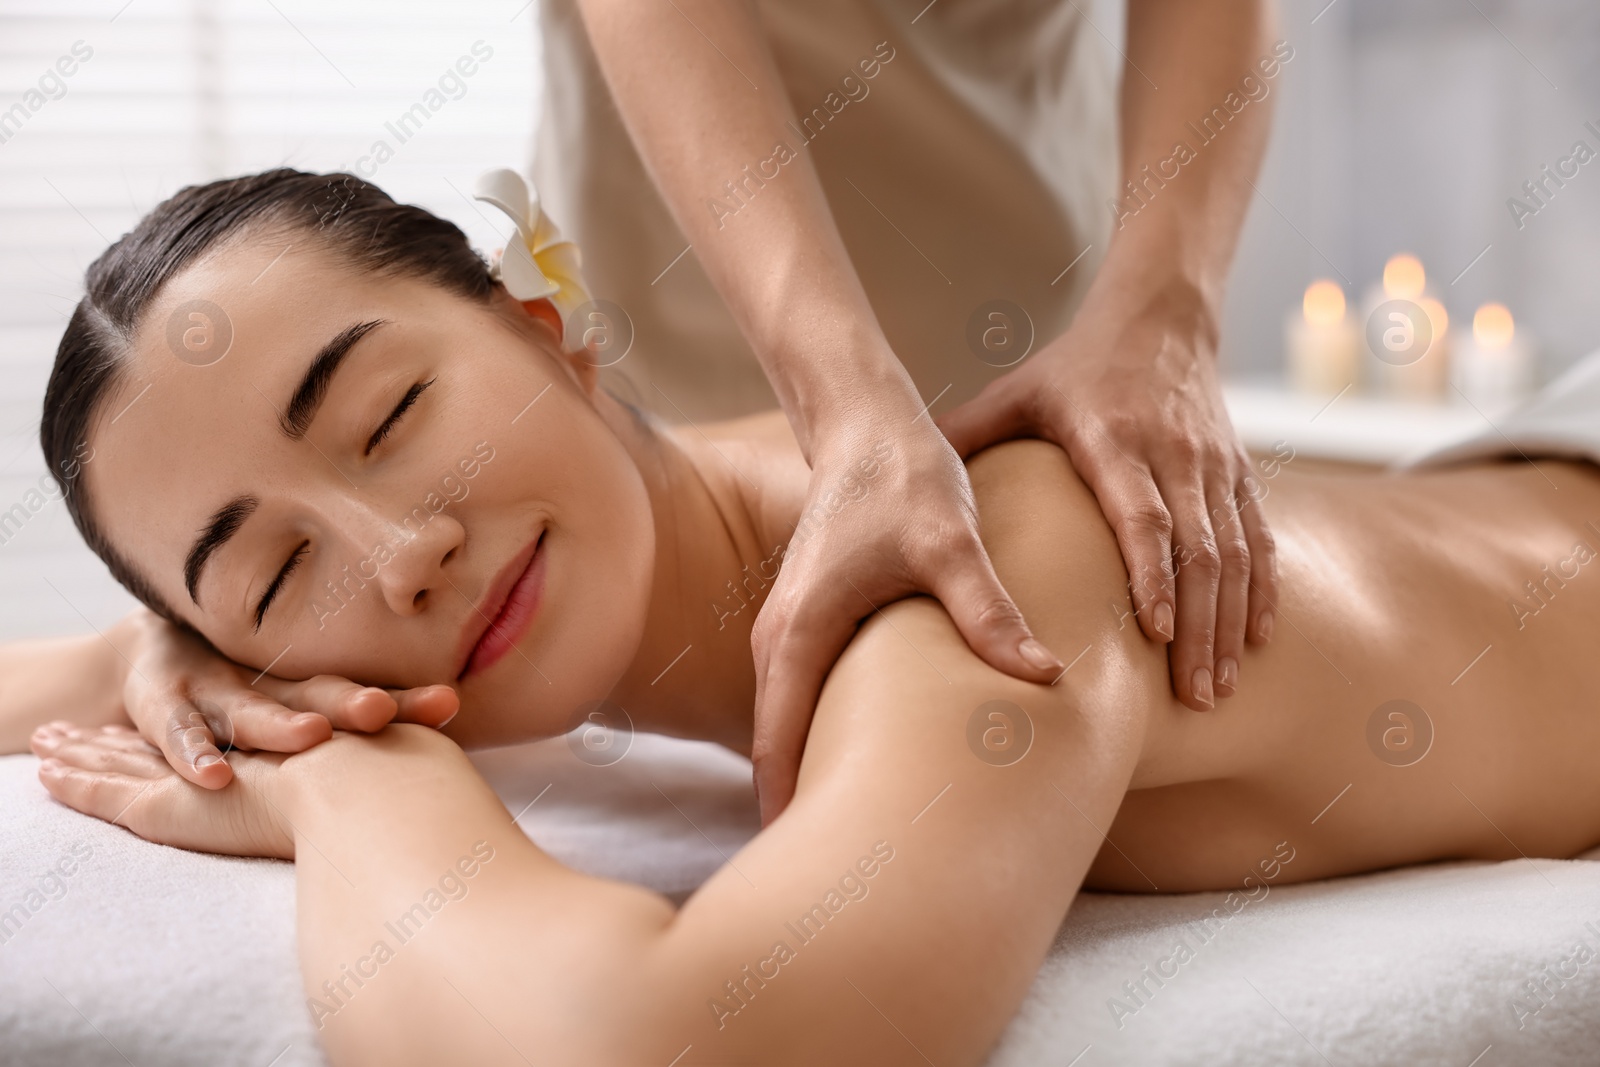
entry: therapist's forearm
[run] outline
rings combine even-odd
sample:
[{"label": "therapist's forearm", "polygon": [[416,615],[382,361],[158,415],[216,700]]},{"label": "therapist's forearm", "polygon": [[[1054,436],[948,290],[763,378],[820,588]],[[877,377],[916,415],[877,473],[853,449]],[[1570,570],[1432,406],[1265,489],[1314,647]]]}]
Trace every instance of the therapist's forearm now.
[{"label": "therapist's forearm", "polygon": [[[1215,316],[1270,130],[1272,105],[1281,76],[1265,78],[1258,64],[1265,58],[1275,71],[1282,64],[1271,43],[1276,21],[1271,0],[1129,0],[1127,58],[1121,93],[1120,177],[1116,195],[1121,210],[1098,282],[1100,288],[1157,287],[1184,290],[1203,316]],[[1196,130],[1215,107],[1222,110],[1227,123],[1212,122],[1213,139],[1204,142]],[[1180,143],[1193,153],[1186,162],[1176,157]],[[1255,92],[1240,87],[1247,75],[1254,79]]]},{"label": "therapist's forearm", "polygon": [[[752,4],[722,0],[689,0],[644,4],[628,0],[580,0],[580,7],[601,68],[642,159],[706,271],[756,352],[809,457],[811,437],[836,419],[847,401],[869,395],[886,404],[917,403],[914,387],[884,337],[838,231],[809,154],[785,126],[795,113]],[[725,181],[744,181],[781,141],[797,155],[756,190],[734,217],[708,209],[711,198],[726,198]]]}]

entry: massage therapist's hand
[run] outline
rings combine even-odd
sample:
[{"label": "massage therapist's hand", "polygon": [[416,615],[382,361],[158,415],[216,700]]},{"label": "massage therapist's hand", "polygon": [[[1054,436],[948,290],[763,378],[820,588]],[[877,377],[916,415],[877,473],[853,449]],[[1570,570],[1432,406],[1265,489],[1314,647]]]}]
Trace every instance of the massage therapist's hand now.
[{"label": "massage therapist's hand", "polygon": [[336,729],[371,733],[397,720],[438,728],[459,710],[459,694],[444,684],[405,690],[384,690],[326,674],[296,682],[265,675],[227,660],[202,639],[141,608],[138,635],[125,677],[123,697],[127,714],[144,738],[159,748],[172,768],[191,782],[210,789],[224,788],[234,777],[218,746],[286,753],[300,752],[327,740]]},{"label": "massage therapist's hand", "polygon": [[833,411],[828,425],[813,428],[809,493],[776,579],[757,618],[752,638],[757,684],[753,763],[764,825],[777,815],[792,797],[810,718],[824,679],[862,620],[879,606],[920,591],[937,596],[972,649],[994,667],[1020,678],[1048,684],[1064,669],[1060,660],[1035,637],[999,580],[979,538],[976,506],[965,467],[909,387],[869,393],[875,401]]},{"label": "massage therapist's hand", "polygon": [[1265,642],[1272,632],[1276,594],[1274,544],[1256,503],[1261,491],[1224,407],[1215,364],[1216,328],[1206,301],[1180,285],[1150,290],[1100,285],[1097,280],[1070,329],[970,401],[941,416],[938,423],[963,457],[1008,437],[1037,436],[1060,444],[1097,498],[1114,531],[1130,575],[1133,606],[1146,637],[1171,644],[1169,655],[1174,691],[1187,706],[1202,711],[1236,690],[1244,641]]}]

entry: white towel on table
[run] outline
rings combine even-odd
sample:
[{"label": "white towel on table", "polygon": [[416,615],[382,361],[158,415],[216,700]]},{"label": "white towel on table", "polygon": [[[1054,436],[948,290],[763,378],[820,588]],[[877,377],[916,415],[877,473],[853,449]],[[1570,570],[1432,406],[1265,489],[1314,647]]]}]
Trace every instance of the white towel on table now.
[{"label": "white towel on table", "polygon": [[1540,456],[1558,456],[1600,463],[1600,351],[1596,351],[1578,362],[1520,406],[1500,417],[1485,418],[1486,428],[1461,441],[1428,450],[1403,462],[1401,466],[1436,465],[1504,456],[1530,458]]},{"label": "white towel on table", "polygon": [[[1492,1045],[1475,1067],[1520,1063],[1593,1065],[1600,1052],[1600,862],[1520,860],[1496,864],[1444,864],[1273,889],[1199,941],[1194,924],[1224,905],[1222,892],[1153,896],[1081,893],[1029,994],[990,1059],[990,1067],[1142,1065],[1429,1065],[1465,1067]],[[90,852],[0,945],[0,1065],[325,1067],[300,986],[295,950],[293,870],[287,863],[206,856],[158,846],[56,804],[39,786],[32,756],[0,757],[0,912],[26,901],[60,859]],[[753,835],[758,825],[746,761],[712,745],[639,735],[626,758],[604,769],[582,763],[561,739],[476,755],[475,761],[532,838],[560,860],[590,873],[638,881],[680,901]],[[1167,960],[1187,933],[1194,955],[1135,1002],[1124,988]],[[1596,954],[1586,965],[1564,964],[1580,941]],[[1533,1000],[1523,983],[1544,980],[1545,996]],[[927,966],[939,967],[935,937]]]}]

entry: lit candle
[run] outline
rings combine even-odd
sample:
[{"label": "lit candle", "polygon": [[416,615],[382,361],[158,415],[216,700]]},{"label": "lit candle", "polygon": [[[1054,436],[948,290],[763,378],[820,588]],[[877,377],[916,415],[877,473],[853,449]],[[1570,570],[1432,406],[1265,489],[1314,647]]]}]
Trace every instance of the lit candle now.
[{"label": "lit candle", "polygon": [[1502,303],[1488,303],[1478,308],[1474,316],[1470,338],[1463,338],[1459,348],[1453,377],[1456,387],[1467,401],[1486,410],[1503,410],[1526,398],[1531,387],[1533,350],[1527,338],[1518,334],[1512,314]]},{"label": "lit candle", "polygon": [[1426,295],[1426,273],[1418,257],[1402,252],[1390,258],[1383,271],[1382,290],[1369,293],[1364,310],[1365,339],[1369,355],[1370,378],[1380,394],[1416,400],[1436,400],[1443,395],[1447,381],[1450,352],[1448,313],[1440,301]]},{"label": "lit candle", "polygon": [[1329,395],[1336,395],[1357,382],[1360,350],[1358,333],[1346,315],[1346,297],[1339,285],[1329,280],[1317,280],[1305,290],[1300,315],[1290,314],[1286,324],[1286,343],[1289,375],[1292,386],[1299,391]]},{"label": "lit candle", "polygon": [[1386,296],[1391,299],[1417,300],[1425,292],[1426,278],[1425,270],[1419,259],[1411,254],[1401,253],[1393,256],[1386,262],[1383,274],[1383,289]]}]

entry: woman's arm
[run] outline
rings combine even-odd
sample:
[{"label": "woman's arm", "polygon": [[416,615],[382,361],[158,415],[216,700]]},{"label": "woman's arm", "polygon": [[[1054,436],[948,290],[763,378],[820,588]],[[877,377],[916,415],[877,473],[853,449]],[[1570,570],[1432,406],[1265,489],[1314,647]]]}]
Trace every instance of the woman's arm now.
[{"label": "woman's arm", "polygon": [[0,644],[0,755],[27,752],[29,735],[46,721],[66,718],[87,727],[129,722],[122,700],[124,682],[140,622],[135,612],[98,634],[20,640]]},{"label": "woman's arm", "polygon": [[300,751],[328,739],[333,728],[371,732],[395,720],[437,726],[448,720],[460,705],[456,693],[445,685],[389,692],[328,675],[293,682],[238,666],[204,641],[141,606],[104,631],[91,635],[25,640],[0,645],[0,754],[26,752],[30,735],[46,722],[67,721],[84,728],[130,723],[163,752],[171,767],[200,786],[219,789],[233,778],[218,746],[288,752]]},{"label": "woman's arm", "polygon": [[[987,510],[993,554],[1060,649],[1093,648],[1056,687],[1026,685],[989,668],[969,651],[942,609],[925,597],[896,603],[868,622],[832,672],[816,712],[794,803],[676,912],[656,894],[563,869],[525,838],[448,740],[420,731],[394,731],[309,753],[293,797],[303,971],[334,1063],[675,1063],[715,1063],[979,1063],[1020,1002],[1120,802],[1143,740],[1143,712],[1166,694],[1165,670],[1133,626],[1119,629],[1103,605],[1127,591],[1112,535],[1059,450],[1034,443],[1008,461],[1008,505]],[[1031,723],[1032,743],[1013,764],[1002,742],[1022,736],[1021,710]],[[358,987],[343,975],[356,966],[374,975]]]},{"label": "woman's arm", "polygon": [[203,791],[177,778],[129,734],[91,750],[59,737],[40,740],[45,785],[63,801],[182,846],[296,856],[301,959],[312,1011],[332,1062],[538,1064],[855,1063],[978,1064],[1019,1004],[1119,804],[1140,752],[1147,710],[1170,704],[1163,663],[1133,626],[1120,627],[1105,603],[1126,597],[1126,579],[1111,533],[1059,450],[1030,441],[998,449],[974,462],[991,553],[1057,648],[1086,651],[1054,687],[1023,684],[982,664],[931,599],[899,601],[865,624],[830,676],[813,722],[794,803],[676,911],[655,893],[564,869],[526,839],[456,745],[435,732],[400,726],[371,737],[344,735],[299,756],[234,757],[240,777],[224,791]]}]

